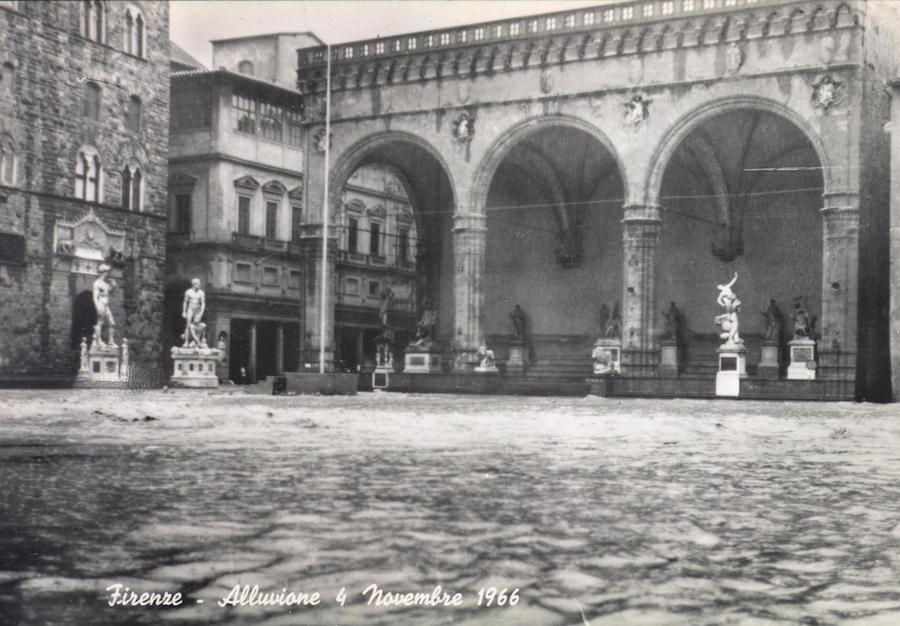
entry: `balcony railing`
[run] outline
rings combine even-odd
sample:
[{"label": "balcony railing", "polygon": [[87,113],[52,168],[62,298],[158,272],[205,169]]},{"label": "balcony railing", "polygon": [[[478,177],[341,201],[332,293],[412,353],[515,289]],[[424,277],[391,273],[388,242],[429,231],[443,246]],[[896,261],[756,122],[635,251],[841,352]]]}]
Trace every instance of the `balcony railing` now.
[{"label": "balcony railing", "polygon": [[[332,59],[337,62],[350,62],[368,58],[386,57],[502,41],[581,30],[626,25],[689,16],[695,16],[783,2],[783,0],[633,0],[616,4],[487,22],[433,31],[427,31],[332,45]],[[325,64],[325,47],[298,49],[298,63],[300,67],[321,65]]]},{"label": "balcony railing", "polygon": [[355,253],[340,249],[336,251],[336,262],[341,263],[378,268],[397,269],[414,272],[416,268],[415,262],[410,260],[402,260],[398,258],[391,259],[381,255],[373,255],[361,253]]}]

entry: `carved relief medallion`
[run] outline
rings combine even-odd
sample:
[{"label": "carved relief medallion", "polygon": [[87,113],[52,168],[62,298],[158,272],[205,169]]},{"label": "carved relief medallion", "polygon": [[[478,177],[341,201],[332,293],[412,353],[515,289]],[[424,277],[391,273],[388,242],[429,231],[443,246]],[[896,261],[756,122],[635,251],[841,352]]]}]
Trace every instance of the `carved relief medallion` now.
[{"label": "carved relief medallion", "polygon": [[741,49],[736,43],[731,43],[726,50],[725,54],[726,68],[727,74],[732,75],[736,74],[742,66],[744,59],[743,51]]},{"label": "carved relief medallion", "polygon": [[840,105],[843,101],[845,97],[845,84],[835,80],[830,76],[826,75],[814,84],[812,98],[814,107],[823,109],[825,112],[832,107]]},{"label": "carved relief medallion", "polygon": [[467,113],[462,112],[453,123],[452,128],[452,134],[454,139],[461,143],[467,143],[472,140],[475,130],[475,121]]},{"label": "carved relief medallion", "polygon": [[540,89],[542,93],[547,94],[553,89],[554,83],[554,76],[549,68],[545,68],[541,71],[540,80]]},{"label": "carved relief medallion", "polygon": [[624,120],[626,125],[634,127],[638,126],[644,122],[649,118],[649,107],[650,101],[639,94],[624,104],[625,111]]}]

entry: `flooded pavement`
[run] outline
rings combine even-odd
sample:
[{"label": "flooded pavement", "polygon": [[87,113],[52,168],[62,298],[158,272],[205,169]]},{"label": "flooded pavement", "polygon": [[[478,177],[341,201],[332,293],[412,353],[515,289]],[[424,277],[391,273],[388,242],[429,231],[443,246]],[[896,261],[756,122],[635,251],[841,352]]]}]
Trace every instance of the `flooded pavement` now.
[{"label": "flooded pavement", "polygon": [[[379,394],[344,397],[266,397],[204,392],[2,391],[0,397],[0,624],[51,624],[481,625],[738,624],[900,624],[900,408],[893,406],[832,404],[576,399]],[[238,585],[268,593],[321,594],[319,605],[217,606]],[[109,586],[136,591],[182,593],[181,607],[109,607]],[[375,606],[371,584],[390,594],[422,593],[410,606]],[[441,593],[460,594],[461,606],[422,606],[439,584]]]}]

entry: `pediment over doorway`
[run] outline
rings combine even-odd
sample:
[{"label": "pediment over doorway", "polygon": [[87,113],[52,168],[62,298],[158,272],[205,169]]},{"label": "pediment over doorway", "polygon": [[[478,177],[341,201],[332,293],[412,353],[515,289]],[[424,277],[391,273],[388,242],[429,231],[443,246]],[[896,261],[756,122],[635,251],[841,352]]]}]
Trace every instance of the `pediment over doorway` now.
[{"label": "pediment over doorway", "polygon": [[82,217],[73,221],[58,220],[54,226],[54,252],[57,257],[65,258],[71,261],[71,271],[80,273],[97,274],[99,265],[111,258],[121,258],[124,254],[126,232],[108,227],[92,209]]}]

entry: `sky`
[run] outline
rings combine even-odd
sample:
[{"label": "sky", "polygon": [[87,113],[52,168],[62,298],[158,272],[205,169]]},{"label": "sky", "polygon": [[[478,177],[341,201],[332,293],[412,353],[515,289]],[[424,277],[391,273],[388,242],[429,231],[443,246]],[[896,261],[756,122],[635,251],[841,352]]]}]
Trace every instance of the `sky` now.
[{"label": "sky", "polygon": [[170,38],[207,67],[211,64],[210,40],[274,32],[294,32],[311,31],[327,43],[337,43],[417,31],[434,29],[545,12],[605,4],[609,0],[437,0],[425,1],[375,0],[363,1],[329,0],[273,0],[269,1],[217,0],[173,0],[170,4]]}]

